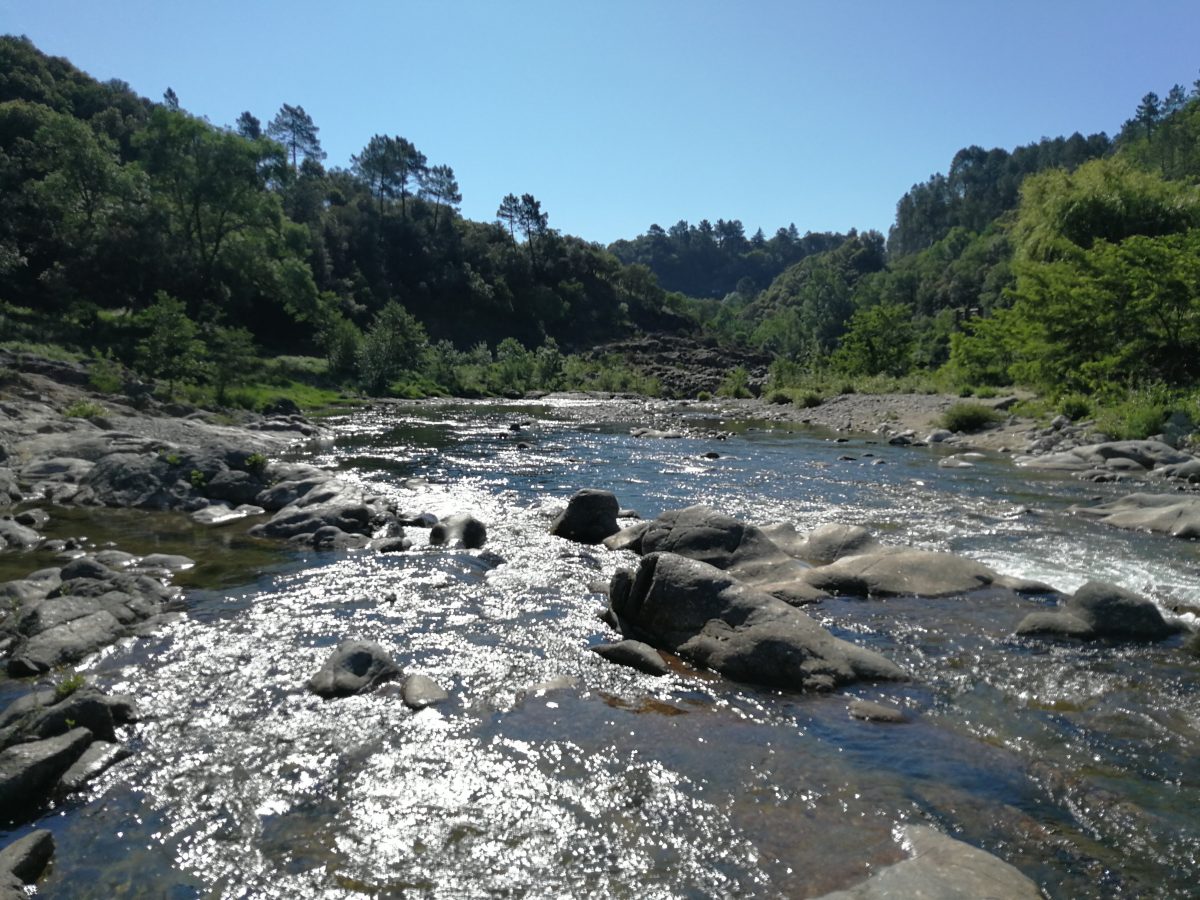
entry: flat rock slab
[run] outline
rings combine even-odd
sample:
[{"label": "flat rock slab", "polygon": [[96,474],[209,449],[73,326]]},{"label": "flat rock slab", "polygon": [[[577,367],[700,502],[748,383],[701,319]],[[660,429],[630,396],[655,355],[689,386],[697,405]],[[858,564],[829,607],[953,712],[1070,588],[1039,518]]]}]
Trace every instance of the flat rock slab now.
[{"label": "flat rock slab", "polygon": [[1162,442],[1150,440],[1131,440],[1106,442],[1082,446],[1067,451],[1040,456],[1018,457],[1016,464],[1032,468],[1069,471],[1084,471],[1094,469],[1111,469],[1127,471],[1146,472],[1162,467],[1194,462],[1195,458]]},{"label": "flat rock slab", "polygon": [[625,640],[620,642],[599,644],[590,648],[595,653],[612,662],[634,668],[647,674],[658,676],[667,675],[669,669],[658,650],[640,641],[632,640]]},{"label": "flat rock slab", "polygon": [[903,723],[909,721],[903,711],[895,707],[872,701],[856,698],[849,703],[848,712],[851,717],[860,720],[896,724]]},{"label": "flat rock slab", "polygon": [[1200,498],[1144,493],[1133,493],[1112,502],[1089,507],[1073,506],[1069,511],[1097,519],[1104,524],[1125,529],[1147,531],[1185,539],[1200,539]]},{"label": "flat rock slab", "polygon": [[902,828],[902,842],[911,854],[911,858],[884,868],[861,884],[849,889],[823,895],[819,900],[961,900],[965,898],[987,898],[991,900],[1039,900],[1042,895],[1036,884],[1013,866],[982,850],[948,837],[928,826],[908,825]]},{"label": "flat rock slab", "polygon": [[1002,576],[982,563],[949,553],[907,548],[882,548],[874,551],[841,558],[830,564],[810,569],[801,576],[811,587],[827,595],[871,597],[900,596],[943,597],[994,587],[1025,593],[1050,593],[1054,590],[1045,584]]}]

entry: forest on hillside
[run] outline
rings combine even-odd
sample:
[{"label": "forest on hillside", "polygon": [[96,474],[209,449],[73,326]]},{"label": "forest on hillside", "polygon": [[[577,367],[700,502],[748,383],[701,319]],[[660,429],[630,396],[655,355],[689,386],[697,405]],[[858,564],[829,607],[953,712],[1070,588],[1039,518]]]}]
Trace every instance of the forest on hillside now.
[{"label": "forest on hillside", "polygon": [[969,146],[954,154],[946,174],[935,174],[900,197],[891,231],[802,232],[793,224],[748,236],[740,219],[681,221],[605,247],[554,230],[549,210],[519,186],[497,202],[494,221],[466,220],[455,172],[448,162],[429,160],[404,136],[371,135],[346,168],[326,167],[318,126],[298,103],[261,118],[249,111],[224,127],[189,114],[170,88],[159,102],[137,96],[123,81],[100,82],[21,37],[0,37],[0,190],[6,213],[0,223],[0,343],[47,341],[169,380],[207,385],[224,400],[260,359],[302,358],[328,382],[375,394],[484,394],[564,387],[654,391],[657,385],[591,348],[640,332],[676,332],[706,343],[758,350],[775,358],[769,388],[785,391],[816,379],[921,376],[942,388],[971,392],[1021,382],[1057,399],[1068,395],[1108,402],[1142,392],[1163,407],[1190,395],[1200,376],[1200,85],[1148,94],[1115,136],[1071,134],[1008,150]]}]

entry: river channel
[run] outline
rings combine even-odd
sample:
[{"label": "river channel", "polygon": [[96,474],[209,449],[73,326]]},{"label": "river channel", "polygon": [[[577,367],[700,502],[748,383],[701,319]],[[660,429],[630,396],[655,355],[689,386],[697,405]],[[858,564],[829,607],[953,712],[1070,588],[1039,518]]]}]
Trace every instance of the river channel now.
[{"label": "river channel", "polygon": [[[644,517],[699,502],[750,522],[790,521],[802,532],[829,521],[867,525],[884,542],[953,551],[1070,592],[1091,578],[1111,581],[1168,605],[1200,603],[1200,561],[1195,543],[1111,529],[1065,511],[1070,504],[1127,491],[1019,469],[998,454],[961,469],[937,467],[946,450],[892,447],[868,436],[837,442],[832,434],[686,416],[674,422],[693,436],[670,440],[632,437],[648,410],[578,401],[391,405],[328,421],[335,438],[305,455],[413,511],[474,514],[489,526],[482,552],[429,547],[420,528],[408,553],[284,551],[243,538],[246,523],[205,531],[151,516],[94,512],[69,516],[67,528],[113,538],[122,549],[179,549],[201,563],[186,581],[188,612],[148,637],[124,641],[83,666],[98,686],[135,696],[143,719],[126,734],[133,753],[92,788],[36,823],[54,830],[59,851],[39,894],[52,897],[810,897],[853,884],[904,855],[894,835],[901,822],[927,823],[1015,864],[1051,897],[1194,897],[1200,880],[1200,663],[1179,638],[1152,645],[1056,643],[1013,636],[1018,621],[1043,601],[985,594],[945,599],[833,600],[807,609],[836,635],[877,649],[912,673],[912,681],[811,696],[759,689],[679,666],[659,679],[604,661],[587,647],[615,637],[596,616],[605,599],[594,587],[637,558],[548,536],[550,518],[581,487],[605,488]],[[427,673],[451,692],[451,702],[413,714],[392,690],[325,702],[304,687],[333,647],[347,636],[380,641],[406,670]],[[854,696],[899,706],[909,719],[903,725],[858,721],[846,712]],[[19,692],[0,684],[0,703]]]}]

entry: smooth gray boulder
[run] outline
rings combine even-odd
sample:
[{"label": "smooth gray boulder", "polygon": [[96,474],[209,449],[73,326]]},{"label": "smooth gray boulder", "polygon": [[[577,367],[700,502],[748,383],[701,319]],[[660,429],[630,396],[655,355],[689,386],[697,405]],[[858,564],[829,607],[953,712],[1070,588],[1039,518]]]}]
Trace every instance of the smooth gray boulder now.
[{"label": "smooth gray boulder", "polygon": [[648,674],[656,676],[666,675],[670,670],[658,650],[641,641],[627,639],[619,642],[599,644],[591,647],[591,651],[612,662],[633,668]]},{"label": "smooth gray boulder", "polygon": [[415,710],[419,710],[445,702],[449,699],[449,694],[438,683],[428,676],[420,673],[413,673],[406,677],[401,688],[401,697],[406,706]]},{"label": "smooth gray boulder", "polygon": [[610,607],[626,636],[641,639],[739,681],[797,690],[823,690],[860,680],[899,680],[907,677],[900,668],[880,654],[834,637],[809,617],[783,600],[743,583],[729,573],[702,562],[671,553],[658,552],[644,557],[636,573],[618,572],[610,586]]},{"label": "smooth gray boulder", "polygon": [[0,546],[19,549],[26,549],[34,547],[42,540],[42,536],[37,531],[10,518],[0,518]]},{"label": "smooth gray boulder", "polygon": [[983,898],[990,900],[1041,900],[1042,893],[1034,882],[1013,866],[982,850],[946,836],[927,825],[905,825],[901,831],[901,842],[912,858],[885,867],[860,884],[848,889],[825,894],[819,900],[952,900]]},{"label": "smooth gray boulder", "polygon": [[908,721],[903,711],[895,707],[856,697],[848,706],[848,712],[851,717],[859,720],[895,724],[900,724]]},{"label": "smooth gray boulder", "polygon": [[216,473],[204,486],[204,493],[213,500],[226,501],[234,505],[245,504],[252,504],[265,487],[261,479],[249,472],[235,469],[225,469]]},{"label": "smooth gray boulder", "polygon": [[608,549],[614,551],[629,550],[640,555],[642,551],[642,542],[645,535],[650,526],[650,521],[639,521],[605,538],[601,543]]},{"label": "smooth gray boulder", "polygon": [[159,455],[117,452],[102,457],[79,482],[82,486],[89,488],[99,505],[164,510],[180,508],[194,493],[193,485],[183,479],[191,472],[183,472],[180,466]]},{"label": "smooth gray boulder", "polygon": [[487,530],[485,524],[470,514],[460,513],[443,518],[431,528],[429,538],[430,545],[458,545],[470,549],[477,549],[483,547],[487,539]]},{"label": "smooth gray boulder", "polygon": [[42,874],[52,858],[55,851],[55,844],[52,832],[46,829],[38,829],[12,842],[0,850],[0,873],[10,873],[18,878],[23,884],[33,884]]},{"label": "smooth gray boulder", "polygon": [[15,825],[27,820],[42,805],[61,777],[93,741],[92,733],[87,728],[75,728],[65,734],[33,742],[17,744],[0,752],[0,826]]},{"label": "smooth gray boulder", "polygon": [[1084,471],[1094,469],[1122,470],[1142,473],[1166,466],[1188,463],[1196,459],[1189,454],[1178,450],[1163,442],[1154,440],[1129,440],[1125,441],[1109,441],[1077,447],[1063,452],[1046,454],[1042,456],[1022,456],[1013,461],[1020,465],[1032,468],[1069,471]]},{"label": "smooth gray boulder", "polygon": [[369,641],[349,640],[343,642],[336,648],[317,673],[308,680],[309,689],[320,696],[327,698],[345,697],[369,691],[383,682],[400,674],[400,669],[393,661],[389,653],[378,643]]},{"label": "smooth gray boulder", "polygon": [[1039,611],[1026,616],[1017,627],[1017,635],[1040,635],[1086,639],[1101,638],[1129,641],[1156,641],[1175,635],[1180,629],[1165,620],[1154,603],[1122,588],[1102,582],[1088,582],[1077,590],[1058,611]]},{"label": "smooth gray boulder", "polygon": [[806,535],[800,535],[790,523],[775,523],[762,527],[763,532],[778,546],[790,555],[815,565],[826,565],[846,556],[854,555],[879,548],[879,543],[867,529],[861,526],[830,523],[817,527]]},{"label": "smooth gray boulder", "polygon": [[826,595],[867,597],[904,596],[942,597],[955,595],[986,588],[1002,588],[1022,593],[1052,593],[1053,589],[1041,583],[1002,576],[983,564],[955,554],[909,548],[885,548],[841,558],[831,564],[807,570],[802,576],[810,586]]},{"label": "smooth gray boulder", "polygon": [[114,642],[128,633],[126,627],[109,611],[101,610],[45,630],[27,639],[13,650],[7,665],[8,675],[16,677],[39,674],[69,663],[73,663]]},{"label": "smooth gray boulder", "polygon": [[1098,519],[1103,524],[1125,529],[1147,531],[1185,539],[1200,539],[1200,498],[1175,495],[1167,495],[1144,493],[1133,493],[1111,502],[1088,507],[1074,506],[1069,508],[1070,512]]},{"label": "smooth gray boulder", "polygon": [[643,554],[666,552],[687,557],[711,565],[790,603],[799,605],[820,599],[827,595],[813,588],[803,577],[809,566],[780,549],[759,527],[746,524],[701,505],[696,505],[680,510],[668,511],[649,523],[640,543]]},{"label": "smooth gray boulder", "polygon": [[620,507],[615,495],[611,491],[594,489],[582,489],[571,497],[565,510],[557,516],[550,528],[550,534],[581,543],[593,545],[598,544],[621,530],[616,520]]}]

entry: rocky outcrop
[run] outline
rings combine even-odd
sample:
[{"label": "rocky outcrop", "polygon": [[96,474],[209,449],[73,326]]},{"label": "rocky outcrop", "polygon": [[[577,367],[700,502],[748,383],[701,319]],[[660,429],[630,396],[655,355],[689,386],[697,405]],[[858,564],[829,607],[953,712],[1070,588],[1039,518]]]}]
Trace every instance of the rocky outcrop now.
[{"label": "rocky outcrop", "polygon": [[1125,529],[1147,531],[1187,539],[1200,538],[1200,498],[1142,493],[1134,493],[1108,503],[1087,507],[1073,506],[1068,511],[1097,519],[1104,524]]},{"label": "rocky outcrop", "polygon": [[1125,641],[1157,641],[1177,633],[1179,629],[1166,621],[1155,603],[1114,585],[1097,582],[1087,582],[1057,610],[1031,613],[1022,620],[1017,629],[1017,634],[1086,639],[1103,638]]},{"label": "rocky outcrop", "polygon": [[880,545],[867,529],[861,526],[829,523],[818,527],[806,535],[800,535],[790,523],[776,523],[762,527],[762,531],[778,546],[790,555],[815,565],[827,565],[843,557],[877,549]]},{"label": "rocky outcrop", "polygon": [[852,888],[823,895],[819,900],[884,900],[888,898],[920,898],[924,900],[959,900],[963,898],[988,898],[992,900],[1038,900],[1043,896],[1036,884],[1013,866],[984,851],[946,836],[927,826],[906,824],[901,831],[901,843],[910,854],[910,858],[881,869],[864,882]]},{"label": "rocky outcrop", "polygon": [[672,553],[656,552],[644,557],[635,575],[623,570],[614,576],[610,589],[611,613],[624,633],[681,656],[699,666],[715,670],[735,680],[797,690],[825,690],[859,680],[902,680],[906,673],[880,654],[834,637],[804,613],[776,597],[742,583],[739,579],[706,563]]},{"label": "rocky outcrop", "polygon": [[620,508],[615,496],[611,491],[592,489],[582,489],[571,497],[565,510],[555,519],[550,528],[551,534],[584,544],[599,544],[620,530],[616,519]]},{"label": "rocky outcrop", "polygon": [[386,650],[376,642],[349,640],[340,644],[322,666],[320,670],[309,679],[308,686],[311,691],[327,699],[349,696],[369,691],[383,682],[400,675],[400,670]]}]

